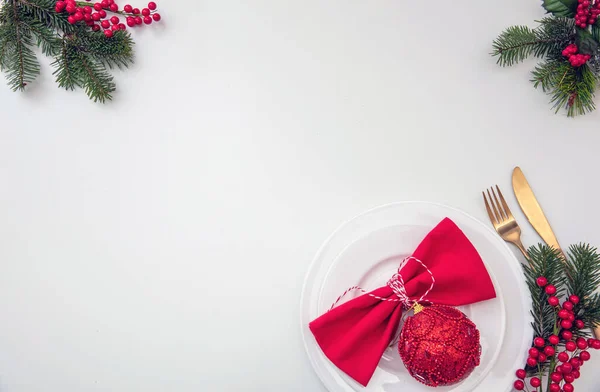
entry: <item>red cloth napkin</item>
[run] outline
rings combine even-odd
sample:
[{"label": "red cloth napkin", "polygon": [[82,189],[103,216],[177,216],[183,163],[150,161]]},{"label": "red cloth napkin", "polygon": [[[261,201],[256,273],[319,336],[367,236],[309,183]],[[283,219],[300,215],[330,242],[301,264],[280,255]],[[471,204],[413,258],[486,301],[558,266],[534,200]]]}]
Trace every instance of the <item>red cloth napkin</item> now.
[{"label": "red cloth napkin", "polygon": [[[336,366],[365,387],[371,378],[383,353],[389,345],[394,337],[402,315],[403,305],[399,302],[386,301],[364,294],[329,311],[310,323],[309,327],[323,352]],[[412,254],[429,268],[435,278],[435,285],[424,300],[433,303],[454,306],[458,306],[495,298],[496,294],[490,277],[477,251],[461,230],[448,218],[444,218],[424,239]],[[401,271],[407,293],[411,300],[417,300],[431,287],[431,275],[416,261],[410,260]],[[375,296],[383,298],[398,298],[387,284],[371,292]]]}]

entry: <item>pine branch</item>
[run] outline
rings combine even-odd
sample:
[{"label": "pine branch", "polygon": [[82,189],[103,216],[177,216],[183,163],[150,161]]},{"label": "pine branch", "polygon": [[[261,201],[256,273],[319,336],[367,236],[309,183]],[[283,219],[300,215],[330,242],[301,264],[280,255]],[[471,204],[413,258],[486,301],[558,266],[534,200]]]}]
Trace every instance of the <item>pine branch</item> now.
[{"label": "pine branch", "polygon": [[16,0],[19,7],[20,7],[33,17],[46,25],[65,32],[69,32],[73,31],[73,25],[70,24],[67,19],[68,15],[65,13],[57,13],[54,11],[55,1],[51,0]]},{"label": "pine branch", "polygon": [[575,38],[575,27],[572,19],[552,17],[541,19],[539,28],[533,29],[526,26],[512,26],[505,30],[493,43],[493,49],[492,56],[498,56],[497,63],[502,66],[510,66],[522,61],[532,55],[536,57],[542,57],[550,53],[555,54],[560,51],[564,45]]},{"label": "pine branch", "polygon": [[104,103],[107,100],[112,100],[112,96],[111,93],[115,91],[116,87],[113,81],[113,77],[107,72],[104,66],[101,62],[98,62],[90,56],[83,53],[84,52],[79,52],[79,56],[80,66],[84,69],[83,78],[83,87],[87,95],[96,102]]},{"label": "pine branch", "polygon": [[82,83],[78,76],[75,59],[73,57],[73,52],[69,47],[67,40],[63,39],[60,52],[56,57],[54,62],[50,65],[57,69],[53,73],[56,77],[56,81],[60,87],[70,90],[74,90],[76,87],[80,87]]},{"label": "pine branch", "polygon": [[560,69],[561,75],[553,91],[551,102],[557,113],[561,108],[565,108],[569,117],[582,114],[595,110],[594,93],[596,86],[596,78],[590,69],[586,64],[578,68],[572,67],[566,67]]},{"label": "pine branch", "polygon": [[53,29],[34,19],[22,20],[20,23],[21,28],[27,31],[35,36],[37,41],[37,46],[42,48],[42,51],[45,55],[50,56],[57,54],[60,49],[60,41],[55,33]]},{"label": "pine branch", "polygon": [[96,102],[104,102],[112,99],[112,94],[115,90],[115,85],[113,81],[113,77],[108,73],[104,65],[101,61],[96,60],[93,56],[86,52],[84,47],[79,47],[80,41],[75,35],[72,36],[64,37],[61,51],[52,65],[57,68],[53,74],[56,75],[56,80],[61,88],[62,87],[72,91],[75,87],[82,87],[90,98]]},{"label": "pine branch", "polygon": [[133,63],[133,40],[128,32],[120,30],[116,31],[111,39],[107,40],[103,35],[83,28],[78,30],[72,35],[73,45],[78,46],[80,50],[91,56],[97,61],[110,68],[116,67],[121,68],[125,68]]},{"label": "pine branch", "polygon": [[585,244],[572,245],[569,249],[565,268],[567,273],[570,278],[567,282],[569,293],[577,295],[580,299],[579,304],[575,305],[574,310],[576,317],[581,319],[586,323],[586,327],[591,327],[600,324],[600,296],[597,294],[593,294],[600,285],[600,256],[597,251],[597,249]]},{"label": "pine branch", "polygon": [[554,327],[556,319],[554,308],[548,304],[548,297],[543,288],[539,287],[536,282],[538,277],[543,276],[558,289],[555,296],[561,296],[565,291],[565,282],[560,252],[545,245],[539,245],[536,247],[532,247],[528,249],[529,260],[529,264],[523,266],[526,279],[533,300],[532,314],[534,321],[532,324],[536,336],[546,338],[554,333]]},{"label": "pine branch", "polygon": [[30,48],[33,44],[31,33],[28,29],[24,29],[20,17],[20,13],[15,0],[13,0],[3,6],[10,11],[10,18],[4,25],[6,29],[5,33],[9,40],[3,45],[2,52],[3,50],[2,60],[3,68],[7,73],[7,77],[9,85],[13,91],[19,90],[23,90],[25,86],[36,78],[40,71],[40,66],[34,53]]}]

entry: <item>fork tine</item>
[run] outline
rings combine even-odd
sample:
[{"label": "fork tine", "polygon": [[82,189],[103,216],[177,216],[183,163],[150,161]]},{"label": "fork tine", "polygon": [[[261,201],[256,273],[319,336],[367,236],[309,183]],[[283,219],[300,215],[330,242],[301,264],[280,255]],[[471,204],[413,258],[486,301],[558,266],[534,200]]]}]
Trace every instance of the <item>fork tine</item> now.
[{"label": "fork tine", "polygon": [[498,186],[496,184],[496,188],[499,196],[501,200],[502,204],[504,208],[504,211],[508,218],[513,219],[515,219],[514,218]]},{"label": "fork tine", "polygon": [[484,200],[486,209],[490,219],[493,225],[496,226],[497,222],[493,214],[487,199],[485,192],[482,191],[482,193]]},{"label": "fork tine", "polygon": [[492,197],[489,188],[487,191],[489,201],[491,205],[496,218],[496,221],[499,223],[503,221],[503,219],[499,214],[496,208],[496,206]]},{"label": "fork tine", "polygon": [[507,220],[508,218],[504,210],[502,205],[500,203],[495,191],[494,190],[492,186],[492,193],[494,197],[495,201],[495,205],[497,206],[502,221]]}]

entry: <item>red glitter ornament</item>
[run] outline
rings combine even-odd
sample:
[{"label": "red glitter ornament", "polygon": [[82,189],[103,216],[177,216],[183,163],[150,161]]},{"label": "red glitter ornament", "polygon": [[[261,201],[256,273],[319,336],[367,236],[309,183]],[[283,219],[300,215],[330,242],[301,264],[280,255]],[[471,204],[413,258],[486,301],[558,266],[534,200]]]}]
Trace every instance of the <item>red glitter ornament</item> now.
[{"label": "red glitter ornament", "polygon": [[415,309],[415,315],[407,318],[402,328],[399,344],[399,352],[405,366],[413,377],[422,383],[432,387],[451,385],[459,382],[466,378],[480,363],[481,350],[480,341],[480,334],[474,323],[461,312],[455,308],[443,305],[434,305],[426,307],[416,304]]}]

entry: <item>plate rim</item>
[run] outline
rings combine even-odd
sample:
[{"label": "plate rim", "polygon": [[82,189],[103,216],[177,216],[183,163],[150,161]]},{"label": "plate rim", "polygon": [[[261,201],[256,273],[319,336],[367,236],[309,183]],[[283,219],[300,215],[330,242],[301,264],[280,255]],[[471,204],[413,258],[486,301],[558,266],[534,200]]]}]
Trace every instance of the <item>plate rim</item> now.
[{"label": "plate rim", "polygon": [[[443,203],[437,202],[412,200],[410,201],[397,201],[383,204],[370,208],[355,215],[339,224],[321,244],[313,257],[304,277],[300,299],[300,330],[305,351],[314,372],[325,389],[330,390],[329,386],[325,383],[316,367],[315,361],[311,358],[308,345],[308,341],[302,313],[307,295],[306,291],[309,277],[321,255],[334,237],[345,227],[353,221],[371,213],[384,209],[399,205],[412,205],[416,204],[427,205],[450,210],[454,212],[458,213],[475,222],[486,231],[497,238],[497,244],[506,251],[512,261],[517,265],[522,264],[512,251],[506,242],[501,239],[493,229],[487,226],[484,222],[470,214],[458,208]],[[531,309],[531,301],[530,294],[523,281],[519,280],[518,285],[523,287],[525,293],[529,301],[522,301],[526,304],[526,319],[530,321],[530,312],[527,311]],[[533,337],[533,330],[530,323],[526,323],[524,327],[526,334],[529,329]],[[507,391],[513,386],[509,385],[505,390]],[[521,354],[523,360],[524,362],[525,354]],[[502,299],[505,306],[506,306],[504,299]],[[506,330],[507,325],[502,329]]]}]

